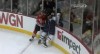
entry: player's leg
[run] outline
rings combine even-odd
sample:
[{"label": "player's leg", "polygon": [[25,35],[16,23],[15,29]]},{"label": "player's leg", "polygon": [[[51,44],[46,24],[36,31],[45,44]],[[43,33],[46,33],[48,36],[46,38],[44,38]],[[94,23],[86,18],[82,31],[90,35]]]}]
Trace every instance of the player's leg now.
[{"label": "player's leg", "polygon": [[52,45],[52,41],[54,40],[54,35],[49,34],[47,38],[47,41],[48,45]]},{"label": "player's leg", "polygon": [[48,47],[48,45],[51,46],[52,44],[53,39],[54,41],[54,35],[48,34],[50,35],[45,35],[45,38],[44,36],[43,41],[44,47]]},{"label": "player's leg", "polygon": [[46,35],[46,33],[44,32],[42,32],[39,39],[38,44],[42,43],[40,42],[42,41],[43,43],[43,40]]},{"label": "player's leg", "polygon": [[48,47],[47,42],[47,34],[43,39],[43,43],[44,47]]},{"label": "player's leg", "polygon": [[40,27],[40,30],[37,32],[36,37],[39,39],[41,35],[41,34],[43,31],[44,27]]},{"label": "player's leg", "polygon": [[42,32],[42,33],[38,42],[38,44],[44,43],[42,44],[44,45],[42,46],[47,47],[46,41],[47,37],[47,33],[46,32]]},{"label": "player's leg", "polygon": [[29,41],[33,41],[33,40],[36,35],[37,31],[41,30],[40,29],[40,26],[36,25],[35,28],[35,30],[33,32],[31,40],[30,38]]}]

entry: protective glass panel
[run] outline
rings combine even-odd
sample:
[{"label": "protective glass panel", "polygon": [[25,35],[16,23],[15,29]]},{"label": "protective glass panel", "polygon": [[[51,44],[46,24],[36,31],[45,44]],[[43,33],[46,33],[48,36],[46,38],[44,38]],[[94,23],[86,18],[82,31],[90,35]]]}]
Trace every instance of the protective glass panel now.
[{"label": "protective glass panel", "polygon": [[18,9],[19,7],[18,12],[20,14],[28,15],[27,14],[27,0],[19,0]]},{"label": "protective glass panel", "polygon": [[42,4],[42,0],[28,0],[28,15],[35,15],[39,10],[40,12],[41,7],[40,7]]},{"label": "protective glass panel", "polygon": [[70,31],[80,38],[83,36],[81,36],[82,32],[82,25],[83,13],[83,9],[86,8],[84,5],[82,0],[71,0],[71,6],[70,19]]},{"label": "protective glass panel", "polygon": [[98,0],[95,0],[95,12],[94,25],[94,34],[97,35],[99,30],[98,28],[98,24],[99,12],[100,7],[98,6],[99,4],[98,5]]},{"label": "protective glass panel", "polygon": [[98,0],[98,29],[100,33],[100,0]]},{"label": "protective glass panel", "polygon": [[0,0],[0,10],[3,10],[4,5],[2,4],[4,4],[4,0]]},{"label": "protective glass panel", "polygon": [[61,20],[59,22],[59,26],[63,27],[64,29],[69,30],[70,24],[70,0],[57,0],[57,13],[61,13],[61,17],[60,18]]},{"label": "protective glass panel", "polygon": [[[100,6],[99,5],[100,5],[100,0],[96,0],[96,6],[95,6],[95,17],[96,19],[94,20],[95,24],[94,24],[94,28],[95,30],[94,30],[95,31],[94,34],[96,34],[94,35],[94,42],[93,43],[95,43],[93,44],[94,46],[93,46],[94,54],[100,54]],[[97,24],[96,23],[97,23]],[[96,24],[96,25],[95,24]],[[97,25],[97,26],[96,26]]]},{"label": "protective glass panel", "polygon": [[[2,6],[4,11],[11,11],[11,0],[3,0],[2,1],[1,5],[2,3],[1,7]],[[1,1],[1,0],[0,0],[0,1]]]},{"label": "protective glass panel", "polygon": [[19,0],[12,0],[12,12],[17,13],[19,9],[18,7],[19,3]]},{"label": "protective glass panel", "polygon": [[87,6],[84,10],[83,15],[83,22],[82,35],[83,33],[82,39],[85,43],[91,50],[92,46],[92,42],[93,38],[92,40],[93,28],[93,22],[94,18],[93,20],[94,16],[94,11],[95,7],[94,9],[95,5],[94,7],[95,4],[95,0],[84,0],[84,4],[88,5]]}]

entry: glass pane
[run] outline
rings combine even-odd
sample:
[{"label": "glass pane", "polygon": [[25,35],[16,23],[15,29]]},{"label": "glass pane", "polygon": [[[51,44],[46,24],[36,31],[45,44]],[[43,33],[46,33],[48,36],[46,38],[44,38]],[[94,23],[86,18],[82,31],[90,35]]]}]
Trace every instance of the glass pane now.
[{"label": "glass pane", "polygon": [[20,14],[24,14],[27,15],[27,0],[19,0],[19,7],[18,5],[19,9],[18,11]]},{"label": "glass pane", "polygon": [[[100,16],[99,15],[98,22],[98,29],[100,33]],[[100,8],[99,10],[99,13],[100,15]]]},{"label": "glass pane", "polygon": [[12,12],[17,13],[18,11],[19,0],[12,0]]},{"label": "glass pane", "polygon": [[93,20],[94,16],[94,9],[95,5],[94,7],[95,0],[84,0],[84,3],[88,6],[84,9],[83,16],[83,27],[82,32],[83,36],[82,40],[91,48],[92,44],[92,38],[93,26],[93,22],[94,18]]},{"label": "glass pane", "polygon": [[98,33],[98,24],[99,12],[99,7],[98,0],[96,0],[95,3],[95,12],[94,25],[94,34],[97,35]]},{"label": "glass pane", "polygon": [[[57,13],[61,13],[61,20],[59,21],[60,23],[61,24],[60,27],[61,25],[64,29],[69,30],[70,18],[70,0],[57,0]],[[60,22],[60,21],[61,21],[62,22]]]},{"label": "glass pane", "polygon": [[98,29],[100,33],[100,0],[98,0]]},{"label": "glass pane", "polygon": [[3,3],[4,6],[3,7],[4,11],[11,11],[11,0],[4,0]]},{"label": "glass pane", "polygon": [[[94,54],[100,54],[100,5],[99,7],[100,3],[100,0],[96,0],[95,9],[95,14],[94,27],[95,31],[94,29],[94,41],[93,43],[94,47],[93,45]],[[96,25],[95,26],[95,24],[96,24]]]},{"label": "glass pane", "polygon": [[94,41],[94,45],[93,50],[94,48],[94,54],[100,54],[100,32],[99,34],[95,36]]},{"label": "glass pane", "polygon": [[4,0],[0,0],[0,10],[3,10],[3,8],[4,4],[3,6]]},{"label": "glass pane", "polygon": [[84,5],[82,0],[71,0],[71,7],[70,20],[70,31],[74,33],[74,34],[80,38],[81,38],[82,30],[82,25],[83,13],[83,9],[86,7],[82,5]]},{"label": "glass pane", "polygon": [[28,0],[28,13],[29,15],[33,15],[37,13],[40,9],[41,4],[42,6],[42,1],[40,0]]}]

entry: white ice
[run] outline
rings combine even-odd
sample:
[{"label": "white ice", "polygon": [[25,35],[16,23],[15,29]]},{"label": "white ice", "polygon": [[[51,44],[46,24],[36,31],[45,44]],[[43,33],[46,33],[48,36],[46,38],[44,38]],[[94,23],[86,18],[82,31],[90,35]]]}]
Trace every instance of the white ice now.
[{"label": "white ice", "polygon": [[47,48],[45,48],[41,45],[38,45],[37,42],[39,40],[36,39],[30,44],[29,40],[31,37],[25,34],[20,33],[18,32],[12,31],[1,29],[0,30],[0,54],[63,54],[61,51],[56,48],[52,46]]}]

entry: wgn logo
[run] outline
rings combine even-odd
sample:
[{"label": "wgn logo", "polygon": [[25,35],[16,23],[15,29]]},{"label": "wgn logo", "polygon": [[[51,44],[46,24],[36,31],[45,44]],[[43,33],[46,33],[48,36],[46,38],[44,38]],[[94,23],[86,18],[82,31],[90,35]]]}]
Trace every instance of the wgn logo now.
[{"label": "wgn logo", "polygon": [[88,6],[85,4],[80,3],[78,4],[71,4],[71,7],[78,8],[86,8]]}]

